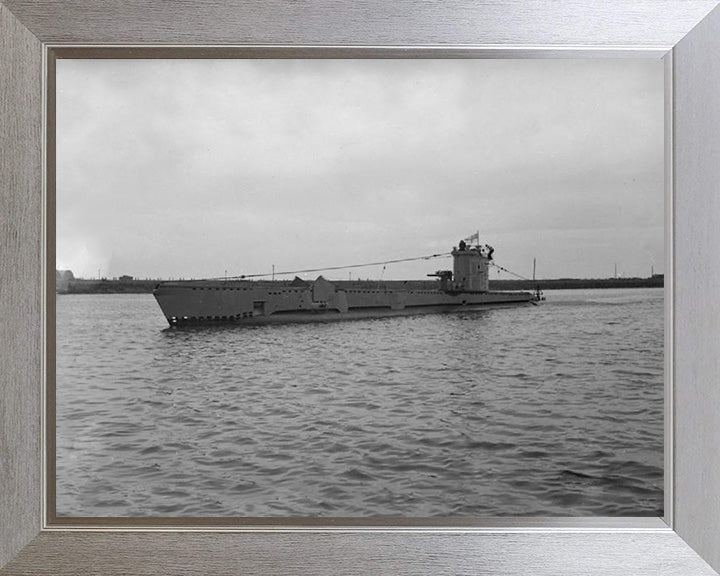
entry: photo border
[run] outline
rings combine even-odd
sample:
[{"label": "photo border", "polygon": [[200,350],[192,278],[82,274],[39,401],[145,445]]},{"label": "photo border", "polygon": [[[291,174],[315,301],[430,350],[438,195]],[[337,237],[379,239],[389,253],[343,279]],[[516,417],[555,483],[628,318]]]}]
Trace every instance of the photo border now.
[{"label": "photo border", "polygon": [[[159,517],[56,516],[56,375],[55,370],[56,348],[56,297],[55,293],[56,233],[56,61],[60,59],[188,59],[440,59],[579,58],[588,57],[588,51],[523,50],[517,51],[500,48],[470,48],[421,47],[412,49],[391,47],[291,46],[181,47],[177,46],[87,47],[49,44],[46,48],[46,159],[45,228],[46,232],[44,273],[45,283],[45,375],[45,508],[46,528],[78,527],[87,528],[117,527],[124,528],[235,528],[239,529],[328,528],[479,528],[556,527],[665,529],[671,524],[668,516],[658,517],[436,517],[432,518],[383,516],[379,517],[225,517],[181,516]],[[607,50],[602,57],[658,60],[669,58],[665,52],[652,49],[630,50]],[[666,318],[671,317],[671,311],[672,261],[667,261],[664,293]],[[672,494],[669,484],[672,474],[665,472],[664,509],[671,510]],[[671,372],[664,361],[664,391],[672,389]],[[665,186],[663,204],[672,207],[671,186]],[[664,238],[672,244],[672,230],[665,219]],[[671,84],[671,69],[665,65],[665,87]],[[670,456],[665,454],[663,470],[671,470],[672,463]],[[665,322],[664,343],[673,340]],[[672,104],[666,93],[665,108]],[[671,136],[665,129],[666,140]],[[598,58],[594,50],[591,57]]]}]

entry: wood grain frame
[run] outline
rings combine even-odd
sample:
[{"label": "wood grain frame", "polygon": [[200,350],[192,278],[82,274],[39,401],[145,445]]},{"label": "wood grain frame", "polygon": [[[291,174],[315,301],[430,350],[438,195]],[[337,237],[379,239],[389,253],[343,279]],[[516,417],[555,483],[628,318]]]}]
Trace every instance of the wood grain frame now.
[{"label": "wood grain frame", "polygon": [[[717,0],[572,0],[464,0],[451,4],[421,0],[308,2],[206,0],[198,3],[187,0],[0,0],[0,433],[0,574],[367,574],[596,574],[709,575],[720,568],[720,169],[720,14]],[[254,526],[82,525],[60,527],[45,510],[44,431],[55,429],[51,414],[44,418],[44,366],[53,362],[45,353],[46,317],[52,317],[52,287],[44,284],[45,238],[53,228],[42,224],[53,208],[43,195],[53,180],[52,139],[46,139],[45,73],[59,50],[88,57],[111,46],[155,51],[213,50],[232,45],[245,52],[310,57],[663,57],[666,65],[666,273],[666,517],[661,519],[577,519],[452,522],[347,522],[334,525],[321,519],[293,526]]]}]

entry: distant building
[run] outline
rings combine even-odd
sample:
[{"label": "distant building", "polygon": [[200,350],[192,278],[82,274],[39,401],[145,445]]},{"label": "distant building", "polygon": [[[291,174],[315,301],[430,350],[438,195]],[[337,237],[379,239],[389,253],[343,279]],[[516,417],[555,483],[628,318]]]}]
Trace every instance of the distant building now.
[{"label": "distant building", "polygon": [[56,270],[56,293],[66,293],[69,291],[69,287],[70,281],[75,279],[72,270]]},{"label": "distant building", "polygon": [[134,278],[133,276],[127,275],[123,275],[119,277],[119,281],[124,282],[132,281]]}]

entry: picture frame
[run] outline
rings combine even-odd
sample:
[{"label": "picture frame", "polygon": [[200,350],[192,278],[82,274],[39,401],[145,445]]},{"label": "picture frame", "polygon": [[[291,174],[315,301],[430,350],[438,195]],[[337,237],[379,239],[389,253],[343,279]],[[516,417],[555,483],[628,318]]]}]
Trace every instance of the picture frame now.
[{"label": "picture frame", "polygon": [[[2,410],[0,453],[0,574],[169,573],[393,573],[449,573],[522,574],[530,567],[535,574],[713,574],[720,566],[720,389],[719,303],[720,265],[717,258],[720,166],[712,162],[720,133],[720,11],[717,0],[628,1],[599,4],[584,0],[570,4],[545,1],[462,2],[449,7],[437,2],[309,3],[302,8],[276,1],[261,4],[222,2],[109,2],[5,0],[0,3],[0,78],[12,80],[0,83],[2,158],[0,167],[0,273],[2,278],[0,343]],[[666,517],[662,519],[577,519],[491,520],[480,523],[334,526],[330,520],[298,526],[215,527],[199,529],[187,526],[55,526],[49,523],[45,498],[44,431],[54,424],[45,418],[43,390],[45,293],[51,282],[43,274],[45,236],[43,190],[53,176],[51,162],[45,171],[45,77],[49,51],[59,45],[86,49],[112,45],[141,48],[149,44],[170,47],[223,45],[275,47],[292,55],[324,47],[325,54],[357,56],[362,50],[419,56],[442,53],[449,57],[661,57],[665,59],[668,98],[666,152],[666,259],[668,307],[666,311]]]}]

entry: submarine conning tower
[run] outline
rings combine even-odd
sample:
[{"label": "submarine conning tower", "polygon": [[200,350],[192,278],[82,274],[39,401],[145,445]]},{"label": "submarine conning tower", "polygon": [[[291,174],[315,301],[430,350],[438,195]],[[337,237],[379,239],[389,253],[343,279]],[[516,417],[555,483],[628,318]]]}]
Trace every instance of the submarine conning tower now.
[{"label": "submarine conning tower", "polygon": [[452,287],[453,291],[487,292],[489,288],[489,263],[492,258],[493,248],[489,246],[469,246],[463,239],[457,248],[453,248],[451,253],[453,257],[453,276]]}]

